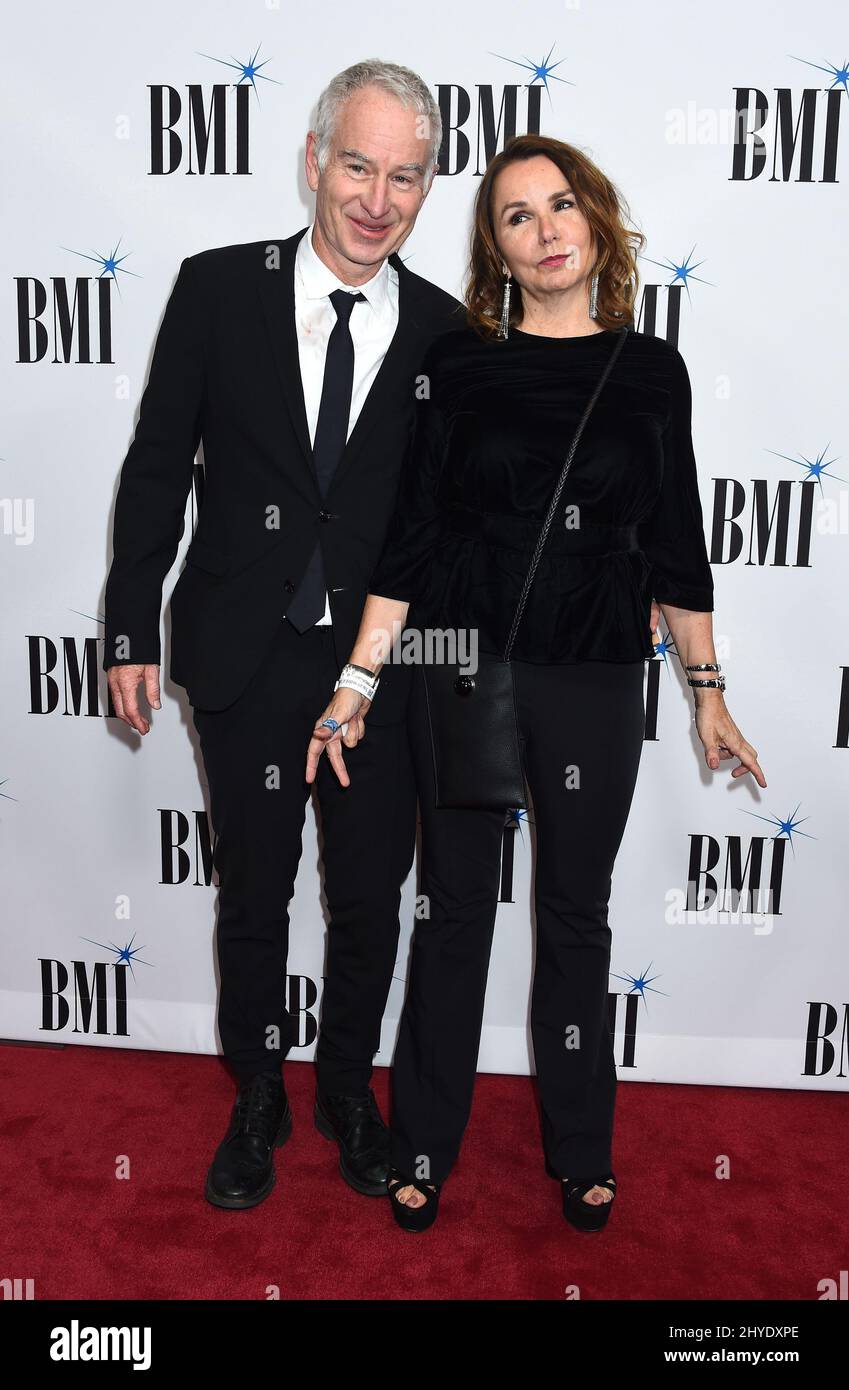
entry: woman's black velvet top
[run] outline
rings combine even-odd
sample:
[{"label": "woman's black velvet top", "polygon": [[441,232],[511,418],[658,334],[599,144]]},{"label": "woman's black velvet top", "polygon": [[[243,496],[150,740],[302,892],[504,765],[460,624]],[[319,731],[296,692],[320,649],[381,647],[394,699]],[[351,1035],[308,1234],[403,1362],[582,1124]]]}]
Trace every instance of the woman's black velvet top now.
[{"label": "woman's black velvet top", "polygon": [[[428,348],[418,378],[415,425],[383,551],[369,583],[370,593],[411,603],[406,626],[477,628],[479,650],[502,654],[539,531],[579,420],[615,344],[616,330],[562,339],[530,335],[511,328],[508,339],[486,342],[470,327],[440,335]],[[631,661],[653,656],[649,619],[651,600],[697,611],[713,611],[713,578],[707,555],[691,432],[691,388],[686,365],[678,350],[661,338],[630,330],[591,414],[575,454],[511,652],[515,659],[548,663],[584,660]]]}]

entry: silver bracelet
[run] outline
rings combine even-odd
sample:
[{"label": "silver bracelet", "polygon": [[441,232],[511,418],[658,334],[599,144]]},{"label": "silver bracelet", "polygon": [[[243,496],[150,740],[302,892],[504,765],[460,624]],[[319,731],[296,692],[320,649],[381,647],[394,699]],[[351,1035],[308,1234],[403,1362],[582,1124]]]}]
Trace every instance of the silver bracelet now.
[{"label": "silver bracelet", "polygon": [[[694,679],[687,675],[687,682],[689,686],[694,687],[725,689],[725,677],[720,675],[715,679]],[[698,663],[685,665],[685,671],[710,671],[721,672],[721,666],[716,663]]]}]

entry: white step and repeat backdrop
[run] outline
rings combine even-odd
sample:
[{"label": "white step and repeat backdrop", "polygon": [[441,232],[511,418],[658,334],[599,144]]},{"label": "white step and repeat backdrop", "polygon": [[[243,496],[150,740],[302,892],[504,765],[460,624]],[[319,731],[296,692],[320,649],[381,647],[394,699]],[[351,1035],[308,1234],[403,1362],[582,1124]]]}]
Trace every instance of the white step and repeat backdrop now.
[{"label": "white step and repeat backdrop", "polygon": [[[0,764],[0,845],[3,909],[0,1038],[215,1053],[215,896],[202,766],[184,693],[171,685],[143,743],[109,713],[102,659],[103,601],[116,477],[132,436],[156,330],[181,258],[209,246],[288,235],[312,219],[301,162],[317,95],[335,72],[366,56],[412,65],[430,85],[447,118],[441,172],[404,255],[413,270],[460,294],[472,198],[488,156],[513,132],[537,129],[583,147],[620,186],[645,236],[639,326],[679,345],[693,380],[695,449],[716,592],[715,628],[731,712],[760,755],[769,787],[706,772],[677,656],[662,648],[646,666],[647,731],[638,789],[613,881],[610,1013],[620,1078],[829,1089],[847,1084],[849,635],[846,619],[849,488],[847,389],[849,106],[842,4],[713,3],[540,0],[531,13],[503,0],[404,6],[324,0],[320,10],[268,3],[91,0],[77,8],[51,2],[5,9],[3,185],[7,204],[2,247],[3,392],[0,458],[3,581]],[[483,1070],[525,1073],[532,1068],[527,1025],[532,944],[531,815],[505,827],[502,886],[480,1064]],[[310,810],[294,906],[288,999],[299,1029],[295,1058],[311,1057],[325,961],[316,822]],[[402,942],[378,1062],[389,1062],[402,1001],[417,884],[405,884]],[[193,104],[202,125],[214,113],[216,135],[204,166],[191,133]],[[165,596],[177,578],[194,520],[193,508]]]}]

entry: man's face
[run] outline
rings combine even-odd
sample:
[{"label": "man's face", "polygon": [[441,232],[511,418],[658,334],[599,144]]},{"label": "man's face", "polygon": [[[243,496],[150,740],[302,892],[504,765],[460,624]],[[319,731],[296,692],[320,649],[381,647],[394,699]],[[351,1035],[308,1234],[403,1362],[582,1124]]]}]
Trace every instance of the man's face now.
[{"label": "man's face", "polygon": [[321,173],[316,162],[314,132],[307,135],[306,172],[310,188],[316,193],[315,241],[316,249],[346,283],[364,282],[375,273],[384,259],[398,250],[411,232],[425,197],[424,172],[430,148],[426,117],[401,105],[392,95],[375,86],[356,91],[341,108],[327,165]]}]

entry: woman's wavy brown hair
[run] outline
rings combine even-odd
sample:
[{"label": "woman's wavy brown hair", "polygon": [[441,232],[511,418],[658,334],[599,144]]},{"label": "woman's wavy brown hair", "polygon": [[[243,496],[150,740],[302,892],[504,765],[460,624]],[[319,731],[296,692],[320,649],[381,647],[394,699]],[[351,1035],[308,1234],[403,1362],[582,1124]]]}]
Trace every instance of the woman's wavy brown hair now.
[{"label": "woman's wavy brown hair", "polygon": [[[499,173],[510,164],[542,155],[550,159],[563,173],[575,195],[576,203],[589,223],[597,256],[593,269],[599,274],[597,297],[597,323],[606,330],[633,323],[638,283],[636,259],[646,242],[644,234],[625,225],[631,218],[620,192],[601,170],[576,147],[546,136],[529,134],[512,137],[487,166],[475,198],[471,247],[465,298],[468,324],[489,340],[495,338],[499,328],[503,290],[502,258],[496,242],[492,206],[494,184]],[[514,278],[511,291],[510,326],[520,323],[523,313],[521,289]]]}]

